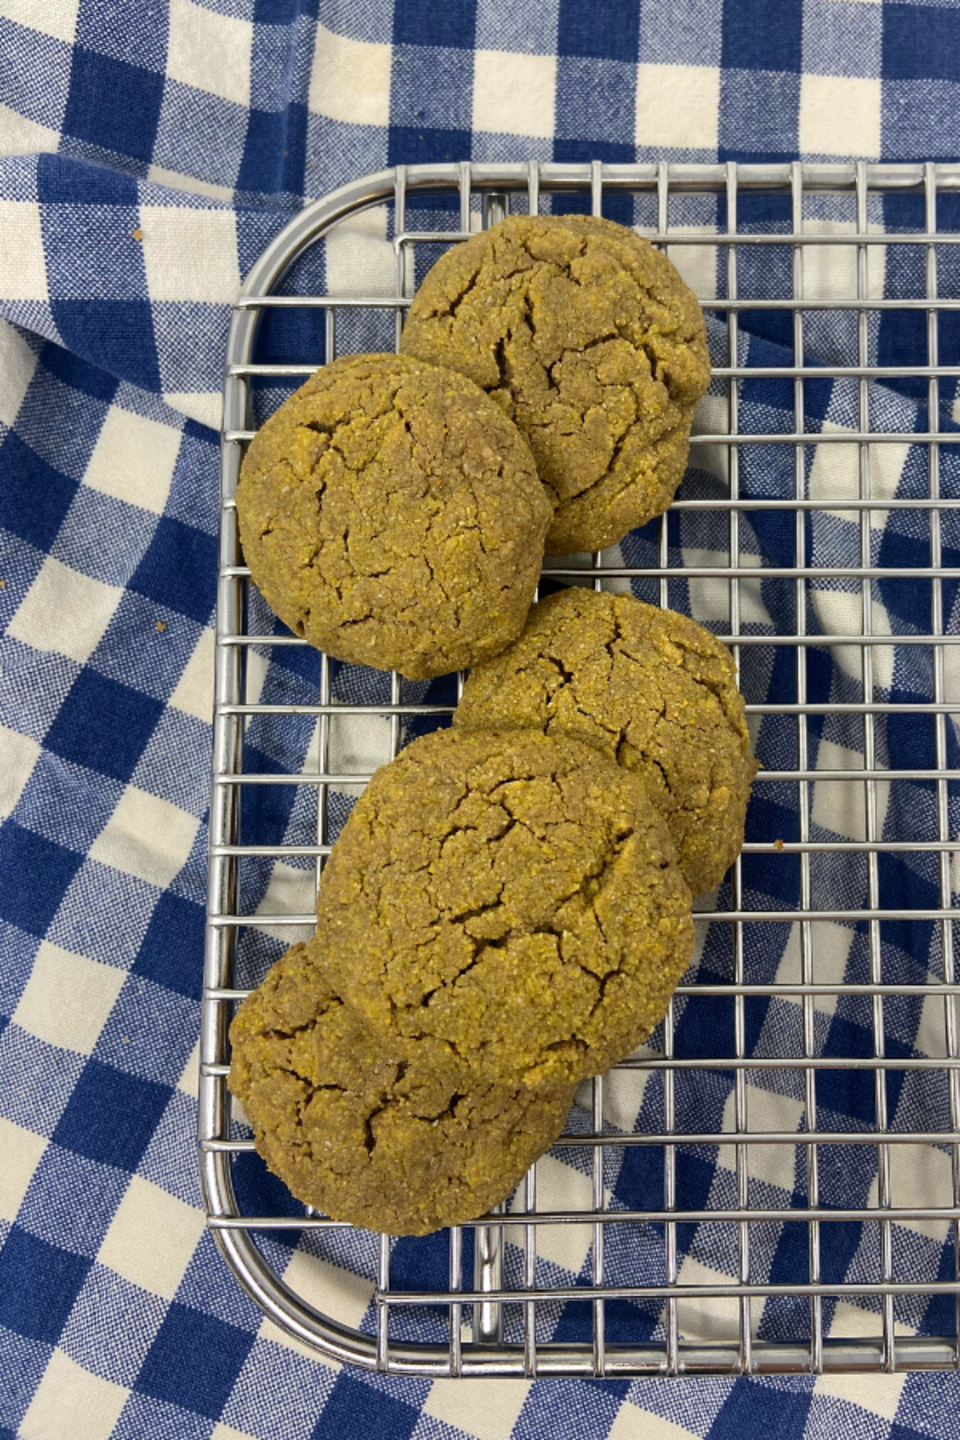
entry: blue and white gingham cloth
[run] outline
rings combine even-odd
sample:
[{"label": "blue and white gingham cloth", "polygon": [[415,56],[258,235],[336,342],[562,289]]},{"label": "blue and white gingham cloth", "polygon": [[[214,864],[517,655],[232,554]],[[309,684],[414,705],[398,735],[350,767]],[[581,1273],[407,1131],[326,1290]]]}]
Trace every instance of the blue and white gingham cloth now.
[{"label": "blue and white gingham cloth", "polygon": [[[273,1329],[228,1273],[202,1223],[194,1149],[212,676],[219,388],[229,304],[256,256],[305,200],[384,165],[432,160],[957,159],[960,155],[960,4],[803,0],[260,0],[6,0],[0,7],[0,1271],[0,1440],[403,1440],[540,1440],[739,1440],[756,1435],[956,1440],[960,1433],[960,1378],[954,1375],[490,1384],[374,1378],[307,1355]],[[372,1241],[333,1234],[262,1242],[290,1283],[347,1323],[371,1327]],[[794,516],[769,510],[741,520],[741,625],[756,635],[794,630],[793,588],[750,569],[794,564]],[[876,497],[927,494],[925,384],[871,386],[871,424],[905,437],[873,465]],[[367,289],[392,271],[376,214],[327,247],[319,283]],[[939,926],[920,920],[882,926],[883,979],[914,982],[942,975]],[[941,903],[937,857],[903,851],[878,855],[880,904],[931,909]],[[872,1054],[870,1001],[847,996],[815,1003],[815,1045],[825,1057]],[[928,782],[878,786],[878,834],[903,840],[935,834],[937,794]],[[900,1205],[951,1202],[949,1152],[891,1149],[893,1196]],[[949,1111],[942,1076],[892,1071],[886,1097],[893,1127],[942,1128]],[[849,1132],[873,1124],[873,1078],[866,1069],[818,1076],[820,1126]],[[877,1196],[874,1148],[820,1154],[820,1205],[865,1206]],[[877,1226],[823,1225],[823,1277],[827,1283],[877,1278]],[[894,1269],[918,1279],[951,1278],[955,1259],[946,1225],[893,1226]],[[931,551],[924,513],[874,512],[869,539],[875,564],[923,567]],[[705,1284],[737,1273],[731,1226],[679,1227],[680,1280]],[[888,1055],[943,1054],[939,1008],[907,997],[885,1003]],[[736,1179],[724,1151],[681,1149],[676,1162],[684,1204],[735,1205]],[[731,1127],[731,1074],[715,1072],[677,1079],[678,1129]],[[752,1277],[787,1283],[805,1272],[805,1226],[756,1226],[752,1235]],[[802,1010],[787,998],[747,1005],[748,1053],[802,1053]],[[634,1210],[662,1202],[660,1159],[636,1146],[604,1176],[609,1206]],[[906,635],[929,629],[928,586],[889,579],[873,587],[873,629]],[[910,703],[934,694],[928,649],[876,652],[875,696]],[[747,1086],[754,1129],[803,1125],[801,1077],[753,1073]],[[817,925],[817,980],[869,979],[865,928]],[[815,511],[805,531],[810,564],[859,564],[861,531],[850,511]],[[662,1125],[661,1082],[632,1075],[609,1082],[608,1124],[629,1131]],[[309,763],[314,727],[250,724],[251,763],[294,774]],[[800,978],[795,927],[747,927],[747,979]],[[726,563],[727,530],[705,511],[670,516],[671,562]],[[791,910],[798,904],[795,863],[757,853],[744,859],[744,904]],[[925,315],[872,315],[869,360],[885,366],[924,359]],[[808,652],[807,698],[823,706],[859,698],[857,658],[841,648]],[[314,818],[285,787],[252,796],[258,840],[306,843]],[[250,666],[263,700],[315,699],[307,652],[282,649]],[[859,787],[814,786],[811,839],[863,838]],[[877,719],[878,761],[923,768],[935,764],[933,729],[895,715]],[[837,713],[810,721],[810,766],[828,769],[860,762],[863,725]],[[661,1278],[662,1237],[610,1227],[607,1278]],[[740,454],[741,495],[793,496],[794,452],[787,446]],[[744,683],[752,699],[796,700],[794,652],[745,649]],[[793,337],[782,312],[741,317],[740,363],[789,364]],[[539,1231],[543,1281],[590,1280],[589,1231]],[[312,874],[283,863],[250,869],[247,902],[302,911]],[[739,426],[764,433],[792,428],[793,385],[743,384]],[[857,381],[806,383],[807,428],[857,429]],[[798,837],[794,786],[761,784],[750,809],[749,838]],[[857,495],[855,448],[822,445],[806,458],[809,495]],[[858,587],[826,580],[811,588],[809,631],[857,630]],[[821,313],[805,323],[807,363],[856,364],[856,327]],[[590,1182],[578,1151],[543,1163],[540,1206],[589,1202]],[[922,295],[924,257],[870,253],[870,294]],[[445,1248],[433,1239],[394,1246],[393,1283],[445,1282]],[[760,1158],[748,1181],[757,1206],[805,1205],[805,1179]],[[741,293],[790,294],[790,256],[746,251],[740,258]],[[669,602],[725,629],[726,583],[674,579]],[[895,1304],[900,1334],[953,1333],[952,1301],[916,1296]],[[867,902],[865,862],[834,856],[816,873],[841,908]],[[374,718],[331,737],[341,769],[379,760],[385,736]],[[766,717],[756,742],[768,770],[796,765],[794,719]],[[254,1214],[284,1206],[284,1189],[244,1155],[236,1184]],[[692,1001],[678,1007],[676,1053],[693,1057],[722,1044]],[[681,1331],[711,1339],[735,1333],[735,1315],[692,1300],[681,1305]],[[807,1301],[764,1304],[758,1335],[788,1339],[806,1330]],[[663,1337],[661,1314],[610,1303],[606,1334]],[[878,1334],[876,1310],[825,1301],[828,1334]],[[878,229],[922,228],[922,202],[890,197],[868,215]],[[724,495],[723,454],[697,451],[686,494]],[[697,959],[705,982],[731,978],[728,940],[717,926]],[[587,1337],[588,1306],[566,1305],[547,1314],[548,1339]],[[808,293],[832,294],[842,259],[826,250],[808,260]],[[380,695],[378,677],[343,666],[334,682],[342,699]],[[789,230],[789,215],[769,202],[743,202],[741,223]],[[941,450],[940,493],[960,498],[960,451]],[[854,216],[838,202],[812,201],[811,218],[849,232]],[[942,562],[960,566],[958,511],[941,517]],[[643,532],[623,541],[626,562],[657,564],[656,547]],[[700,405],[701,431],[725,426],[719,384]],[[954,314],[940,321],[940,361],[956,360],[960,327]],[[939,428],[956,434],[957,388],[941,382]],[[956,250],[942,251],[940,293],[960,293]],[[959,625],[957,582],[943,583],[944,625]],[[947,649],[945,694],[960,697],[957,649]],[[940,224],[960,229],[960,202],[940,199]],[[716,279],[714,259],[689,276],[705,296]],[[950,789],[949,835],[960,829],[960,795]],[[725,363],[726,329],[712,328],[716,361]],[[948,764],[959,760],[953,719],[946,726]],[[684,221],[715,226],[715,206]],[[334,825],[350,801],[331,797]]]}]

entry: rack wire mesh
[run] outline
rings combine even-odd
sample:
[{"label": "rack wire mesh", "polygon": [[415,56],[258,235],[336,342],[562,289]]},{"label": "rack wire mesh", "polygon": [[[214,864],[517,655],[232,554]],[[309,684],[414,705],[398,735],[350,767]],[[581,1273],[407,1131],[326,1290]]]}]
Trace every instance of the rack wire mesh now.
[{"label": "rack wire mesh", "polygon": [[[944,586],[960,576],[943,562],[942,523],[960,499],[941,496],[941,428],[941,384],[956,387],[960,366],[939,361],[941,325],[960,305],[945,256],[960,234],[937,223],[943,200],[960,193],[960,165],[573,165],[529,163],[405,166],[358,180],[304,210],[256,262],[234,310],[225,378],[209,894],[200,1089],[200,1159],[210,1227],[235,1275],[283,1331],[335,1358],[392,1373],[505,1376],[886,1371],[960,1366],[960,1089],[952,872],[960,842],[951,832],[948,727],[960,706],[947,653],[960,639],[945,621]],[[793,699],[756,701],[743,680],[752,725],[774,715],[795,728],[795,766],[760,773],[760,792],[790,791],[799,816],[795,838],[765,837],[747,844],[744,855],[774,851],[799,869],[798,903],[770,910],[745,884],[739,860],[726,891],[697,912],[698,928],[725,926],[732,942],[731,977],[680,985],[662,1029],[662,1043],[617,1066],[620,1076],[660,1077],[662,1126],[627,1134],[605,1122],[605,1095],[617,1076],[590,1081],[585,1123],[559,1142],[587,1156],[583,1205],[557,1211],[539,1208],[535,1166],[509,1209],[447,1233],[448,1283],[392,1284],[389,1236],[375,1243],[374,1323],[364,1330],[297,1291],[263,1237],[344,1228],[317,1213],[244,1214],[232,1168],[253,1143],[229,1113],[227,1025],[244,989],[235,970],[242,936],[259,926],[285,936],[313,923],[312,912],[246,910],[240,872],[243,860],[314,862],[316,883],[331,842],[331,796],[370,777],[330,763],[332,724],[385,716],[393,755],[411,724],[436,721],[453,707],[410,699],[397,675],[374,703],[350,703],[333,696],[330,660],[320,656],[316,703],[260,703],[249,698],[252,657],[304,642],[251,625],[254,597],[240,554],[233,496],[260,384],[303,378],[318,361],[254,360],[258,324],[273,311],[321,312],[326,359],[349,349],[355,312],[386,319],[396,340],[416,277],[440,250],[515,209],[543,212],[549,205],[632,219],[673,256],[696,284],[705,309],[726,332],[726,364],[713,369],[723,395],[694,433],[692,453],[720,453],[729,484],[721,499],[682,488],[672,510],[727,516],[728,554],[681,555],[662,516],[653,564],[629,565],[618,551],[551,563],[550,580],[616,588],[642,585],[664,607],[677,581],[723,587],[727,625],[719,627],[739,662],[754,646],[789,659]],[[348,218],[383,206],[396,264],[393,294],[319,294],[298,262]],[[305,786],[315,794],[316,844],[264,844],[240,829],[242,787]],[[253,722],[284,727],[305,720],[316,727],[310,774],[244,768],[245,732]],[[733,1051],[694,1057],[674,1053],[676,1007],[693,999],[733,1009]],[[818,1077],[867,1067],[873,1074],[873,1117],[851,1128],[818,1124]],[[908,984],[886,978],[881,927],[895,921],[931,927],[940,970]],[[658,1203],[631,1209],[609,1207],[609,1162],[630,1147],[647,1147],[663,1171]],[[933,700],[877,700],[879,657],[894,646],[924,646],[931,657]],[[935,855],[937,902],[921,909],[890,904],[878,868],[886,853]],[[824,782],[854,786],[862,797],[862,834],[850,840],[810,838],[813,788]],[[929,586],[929,628],[893,635],[876,625],[874,582],[882,578]],[[879,816],[886,788],[903,780],[928,783],[935,795],[929,834],[883,838]],[[817,1018],[846,995],[869,1001],[872,1053],[822,1054]],[[687,1075],[710,1070],[732,1078],[723,1125],[678,1130],[678,1093]],[[537,1258],[542,1227],[589,1226],[588,1274],[571,1284],[547,1280]],[[914,510],[928,527],[925,564],[893,565],[876,556],[873,520],[899,508]],[[942,1054],[888,1053],[886,1006],[909,1000],[936,1008]],[[927,407],[926,429],[908,434],[871,425],[871,382],[910,380]],[[842,1281],[824,1257],[832,1227],[855,1223],[879,1231],[878,1274]],[[824,977],[817,955],[825,924],[865,927],[870,971],[862,982]],[[793,447],[793,494],[741,497],[741,455],[757,446]],[[877,725],[891,710],[933,728],[932,764],[891,770]],[[677,1235],[695,1225],[729,1227],[736,1280],[680,1264]],[[835,645],[854,658],[859,698],[822,705],[809,700],[811,654]],[[890,1112],[892,1075],[942,1085],[941,1126],[905,1129]],[[608,1284],[605,1244],[642,1233],[660,1248],[656,1283]],[[748,972],[746,932],[772,919],[790,929],[796,969],[758,980]],[[872,486],[889,446],[926,447],[927,494],[899,499]],[[865,1147],[876,1157],[875,1184],[861,1207],[840,1208],[821,1196],[824,1154],[832,1167],[855,1166]],[[818,511],[854,519],[858,551],[828,569],[809,560],[808,521]],[[793,564],[757,567],[743,540],[750,515],[777,511],[793,532]],[[792,426],[742,431],[743,387],[765,381],[792,389]],[[811,766],[809,725],[830,711],[862,725],[862,753]],[[919,1199],[902,1185],[902,1147],[931,1147],[948,1158],[948,1193]],[[800,1009],[799,1042],[783,1034],[762,1053],[748,1043],[750,1004],[788,998]],[[808,586],[826,576],[851,598],[858,618],[832,634],[808,632]],[[799,1079],[798,1123],[751,1123],[752,1077],[775,1085],[789,1074]],[[749,623],[756,582],[780,581],[794,592],[794,631],[770,636]],[[811,447],[838,444],[855,452],[853,488],[822,498],[809,485]],[[809,386],[842,378],[855,382],[856,416],[842,428],[809,424]],[[794,363],[743,364],[739,320],[744,310],[777,325]],[[807,1231],[791,1273],[755,1278],[757,1237],[794,1223]],[[876,322],[888,310],[916,319],[917,364],[884,366],[876,349]],[[901,1225],[944,1235],[953,1259],[936,1278],[918,1278],[897,1236]],[[704,1147],[728,1155],[731,1200],[693,1194],[682,1159]],[[802,1207],[770,1202],[754,1180],[784,1148],[804,1176]],[[851,323],[852,362],[814,365],[805,358],[809,332],[842,316]],[[888,274],[899,253],[923,258],[915,294],[878,293],[874,260],[882,245]],[[914,1334],[898,1320],[899,1302],[933,1295],[945,1299],[943,1334]],[[866,905],[839,905],[822,866],[843,860],[866,867]],[[587,1304],[589,1340],[546,1339],[543,1319],[571,1300]],[[608,1335],[608,1306],[631,1301],[660,1317],[640,1340]],[[803,1306],[804,1324],[788,1339],[762,1335],[757,1310],[786,1298]],[[443,1317],[445,1340],[411,1341],[403,1314],[428,1307]],[[784,295],[758,284],[757,256],[787,264]],[[877,225],[878,207],[892,199],[914,203],[916,223]],[[834,1320],[844,1300],[876,1320],[845,1335]],[[683,1317],[697,1303],[709,1317],[699,1330]],[[724,1327],[708,1311],[726,1302],[734,1311]],[[472,1234],[473,1280],[463,1280]]]}]

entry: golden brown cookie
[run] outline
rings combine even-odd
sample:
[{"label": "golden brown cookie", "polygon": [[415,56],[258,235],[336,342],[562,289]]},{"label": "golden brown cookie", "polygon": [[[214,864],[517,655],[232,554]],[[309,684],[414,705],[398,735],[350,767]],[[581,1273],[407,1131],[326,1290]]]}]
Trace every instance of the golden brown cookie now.
[{"label": "golden brown cookie", "polygon": [[460,371],[490,393],[530,441],[540,477],[556,497],[557,509],[545,543],[550,555],[604,548],[667,508],[685,471],[694,405],[707,388],[710,372],[704,320],[696,299],[667,258],[628,228],[588,216],[536,217],[517,215],[448,250],[430,270],[411,305],[401,341],[402,352]]},{"label": "golden brown cookie", "polygon": [[639,602],[631,596],[574,587],[550,596],[532,607],[523,633],[505,652],[471,671],[453,723],[464,730],[530,728],[554,735],[569,735],[597,746],[625,767],[642,775],[670,829],[682,872],[694,896],[716,886],[743,845],[745,813],[757,764],[751,753],[743,701],[738,691],[732,655],[720,641],[686,616]]},{"label": "golden brown cookie", "polygon": [[260,429],[246,454],[236,495],[241,539],[250,572],[273,611],[295,632],[336,658],[422,678],[463,668],[501,649],[520,631],[536,585],[551,505],[537,477],[528,445],[502,410],[466,378],[404,356],[350,356],[321,368]]},{"label": "golden brown cookie", "polygon": [[253,1125],[257,1150],[297,1197],[338,1219],[375,1230],[415,1235],[477,1218],[510,1194],[526,1170],[560,1134],[573,1097],[573,1086],[555,1083],[529,1089],[517,1081],[500,1085],[481,1080],[442,1042],[428,1036],[417,1038],[377,1035],[335,992],[314,943],[294,945],[271,969],[262,985],[241,1004],[230,1029],[233,1051],[229,1084]]},{"label": "golden brown cookie", "polygon": [[525,731],[495,733],[443,730],[416,740],[390,765],[380,768],[354,808],[322,875],[318,904],[317,946],[331,961],[340,993],[381,1033],[405,1039],[431,1037],[450,1046],[472,1071],[499,1082],[537,1086],[552,1078],[571,1083],[605,1070],[632,1050],[663,1016],[672,990],[690,961],[693,943],[690,894],[677,866],[670,836],[642,781],[579,740]]}]

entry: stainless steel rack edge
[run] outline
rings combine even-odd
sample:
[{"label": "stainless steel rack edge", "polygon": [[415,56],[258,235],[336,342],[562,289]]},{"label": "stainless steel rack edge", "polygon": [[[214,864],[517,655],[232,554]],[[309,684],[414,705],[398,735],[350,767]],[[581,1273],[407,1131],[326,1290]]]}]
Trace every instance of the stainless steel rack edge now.
[{"label": "stainless steel rack edge", "polygon": [[[934,311],[960,307],[960,298],[937,299],[934,246],[960,243],[960,235],[936,232],[936,195],[960,189],[960,165],[675,165],[461,164],[400,167],[362,178],[307,206],[265,251],[249,274],[235,305],[229,333],[224,390],[209,877],[199,1104],[200,1170],[210,1229],[237,1279],[278,1326],[331,1358],[395,1374],[499,1376],[598,1376],[864,1371],[960,1367],[960,1338],[894,1336],[892,1297],[919,1288],[887,1279],[880,1286],[819,1283],[819,1210],[812,1192],[809,1211],[790,1212],[809,1224],[810,1283],[791,1287],[749,1284],[749,1219],[776,1215],[746,1208],[743,1076],[757,1064],[743,1054],[743,998],[750,994],[795,993],[803,1003],[805,1057],[770,1063],[805,1071],[809,1114],[813,1114],[812,999],[831,988],[812,983],[809,927],[827,914],[810,910],[809,856],[818,849],[801,820],[800,856],[805,878],[802,910],[775,918],[801,922],[804,980],[793,987],[745,985],[740,944],[736,984],[722,988],[737,1002],[736,1115],[738,1131],[693,1138],[736,1147],[738,1207],[732,1212],[702,1212],[702,1218],[739,1221],[741,1280],[722,1286],[676,1287],[676,1222],[687,1214],[676,1206],[674,1155],[679,1138],[673,1128],[672,1075],[685,1063],[672,1058],[672,1013],[668,1019],[666,1056],[630,1062],[663,1069],[666,1084],[664,1134],[657,1136],[576,1138],[593,1149],[595,1205],[599,1159],[607,1143],[657,1143],[665,1146],[667,1286],[628,1290],[603,1286],[602,1227],[614,1217],[580,1211],[549,1217],[556,1224],[594,1221],[594,1285],[575,1294],[594,1303],[593,1344],[565,1345],[535,1341],[533,1309],[550,1291],[501,1289],[499,1235],[503,1223],[525,1228],[527,1241],[546,1217],[515,1215],[477,1227],[477,1284],[471,1293],[453,1287],[447,1295],[403,1294],[389,1289],[389,1242],[381,1237],[377,1335],[365,1335],[320,1313],[286,1285],[259,1253],[248,1231],[291,1226],[290,1218],[240,1216],[231,1178],[230,1156],[251,1146],[231,1137],[226,1082],[228,1006],[243,993],[232,987],[232,963],[238,926],[237,877],[240,854],[264,853],[238,844],[238,801],[245,716],[285,712],[285,707],[244,705],[243,584],[233,499],[247,427],[248,378],[255,374],[301,375],[310,367],[251,365],[256,325],[267,306],[325,306],[328,340],[334,341],[334,311],[363,305],[395,309],[399,333],[404,308],[402,247],[422,240],[455,240],[458,234],[409,232],[397,236],[398,289],[395,297],[276,296],[272,291],[302,252],[347,216],[392,200],[401,218],[408,191],[459,190],[461,235],[469,230],[471,193],[482,194],[486,221],[498,219],[508,194],[522,192],[536,211],[542,192],[586,191],[597,214],[605,189],[654,193],[659,211],[655,243],[727,246],[729,297],[705,305],[728,314],[730,365],[721,372],[733,400],[743,372],[735,364],[736,316],[742,308],[792,310],[797,363],[787,371],[797,390],[797,428],[790,434],[740,436],[733,423],[729,432],[698,439],[728,447],[731,458],[731,565],[703,570],[728,582],[735,623],[739,583],[757,574],[738,565],[736,457],[741,445],[822,443],[824,436],[802,432],[802,314],[808,309],[846,309],[860,315],[859,365],[817,375],[850,374],[862,387],[884,372],[866,364],[864,318],[868,310],[921,308],[928,314],[928,365],[911,368],[932,386],[959,367],[937,365]],[[955,1247],[960,1243],[960,1069],[953,962],[943,732],[945,714],[958,709],[943,699],[943,646],[942,611],[930,637],[938,680],[935,701],[923,711],[937,716],[939,833],[941,905],[928,913],[943,926],[945,1024],[951,1129],[914,1138],[953,1147],[954,1205],[934,1212],[952,1223]],[[927,296],[905,302],[866,297],[866,247],[879,242],[927,247]],[[794,247],[794,295],[787,301],[743,299],[735,293],[737,247],[772,243]],[[605,1295],[661,1293],[667,1302],[665,1342],[628,1346],[606,1343],[602,1326]],[[858,297],[827,301],[803,298],[803,247],[812,243],[857,245]],[[810,1296],[811,1333],[808,1343],[759,1343],[751,1337],[750,1298],[783,1291]],[[712,1294],[738,1298],[740,1322],[737,1342],[687,1343],[677,1335],[677,1298]],[[879,1337],[836,1341],[823,1336],[822,1296],[870,1296],[882,1300]],[[925,230],[895,237],[866,234],[866,195],[897,190],[925,197]],[[668,197],[686,193],[721,193],[728,199],[728,232],[689,238],[668,229]],[[755,236],[736,233],[736,195],[749,189],[791,193],[793,233]],[[450,1308],[450,1337],[447,1345],[400,1344],[389,1336],[389,1308],[440,1302]],[[815,193],[855,194],[858,220],[855,237],[803,234],[802,197]],[[878,1145],[881,1185],[879,1219],[889,1251],[889,1215],[911,1217],[912,1211],[890,1208],[888,1146],[901,1138],[879,1130],[845,1138]],[[858,992],[873,995],[877,1078],[892,1063],[882,1056],[882,1002],[899,987],[882,985],[878,970]],[[500,1302],[520,1304],[526,1323],[524,1344],[506,1345],[500,1338]],[[814,1129],[812,1135],[750,1133],[750,1142],[819,1145],[840,1138]],[[391,717],[395,749],[401,716],[438,708],[402,705],[395,676],[391,705],[368,708]],[[934,429],[909,439],[931,446],[931,517],[947,506],[934,486],[936,450],[944,438]],[[318,705],[288,710],[319,715],[322,737],[333,708],[324,657]],[[835,439],[874,444],[905,439],[869,431],[865,401],[858,431]],[[888,637],[873,637],[865,624],[863,636],[815,637],[857,647],[865,657]],[[740,929],[756,913],[742,910],[737,873],[733,911],[715,915]],[[670,575],[693,573],[669,568],[663,529],[660,568],[642,574],[659,578],[662,601]],[[459,1286],[462,1232],[450,1231],[452,1285]],[[329,772],[288,781],[317,784],[321,817],[327,786],[339,779]],[[807,786],[818,772],[807,772],[803,740],[796,780],[805,807]],[[474,1342],[461,1339],[462,1305],[474,1305]],[[801,633],[766,640],[795,646],[800,669],[808,639]],[[864,585],[872,575],[867,548],[858,567],[844,572]],[[873,836],[848,848],[873,857],[886,846]],[[960,1279],[922,1286],[924,1291],[960,1295]],[[882,771],[840,772],[870,789]],[[594,1083],[594,1131],[602,1121],[602,1079]],[[595,579],[641,572],[605,567],[594,557]],[[303,923],[305,916],[257,917],[256,923]],[[808,573],[799,565],[783,573],[801,588]],[[874,931],[882,912],[876,904],[861,912]],[[863,520],[872,504],[868,485],[857,506]],[[759,642],[732,625],[734,645]],[[804,692],[789,713],[811,714]],[[321,864],[327,845],[303,849]],[[857,713],[874,715],[866,692]],[[525,1188],[528,1208],[535,1202],[532,1177]],[[524,1286],[533,1285],[532,1266],[525,1263]],[[311,1216],[308,1229],[334,1224]],[[798,493],[797,516],[809,504]],[[933,581],[949,572],[931,567]]]}]

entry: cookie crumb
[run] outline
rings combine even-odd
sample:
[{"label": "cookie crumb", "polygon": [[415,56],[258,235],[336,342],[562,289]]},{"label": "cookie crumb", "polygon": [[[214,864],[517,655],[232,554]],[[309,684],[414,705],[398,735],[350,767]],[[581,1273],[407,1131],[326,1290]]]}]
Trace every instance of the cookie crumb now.
[{"label": "cookie crumb", "polygon": [[132,231],[132,238],[138,241],[142,241],[143,237],[143,233],[142,229],[138,227]]},{"label": "cookie crumb", "polygon": [[0,589],[5,589],[7,583],[5,579],[0,578]]},{"label": "cookie crumb", "polygon": [[166,621],[158,620],[155,627],[157,632],[164,632],[167,628]]},{"label": "cookie crumb", "polygon": [[784,841],[780,838],[776,838],[773,843],[773,847],[775,851],[780,852],[784,851]]}]

